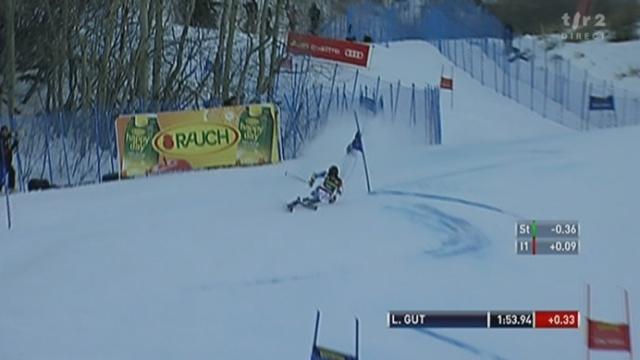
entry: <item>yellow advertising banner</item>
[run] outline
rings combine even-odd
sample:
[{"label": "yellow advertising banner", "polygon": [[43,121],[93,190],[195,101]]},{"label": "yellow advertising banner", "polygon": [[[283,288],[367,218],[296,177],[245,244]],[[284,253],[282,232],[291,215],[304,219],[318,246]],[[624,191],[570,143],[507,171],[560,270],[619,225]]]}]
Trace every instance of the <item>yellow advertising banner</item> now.
[{"label": "yellow advertising banner", "polygon": [[132,177],[169,172],[222,167],[260,165],[280,162],[280,122],[278,108],[273,104],[255,104],[249,105],[167,113],[124,115],[117,118],[115,123],[121,177]]}]

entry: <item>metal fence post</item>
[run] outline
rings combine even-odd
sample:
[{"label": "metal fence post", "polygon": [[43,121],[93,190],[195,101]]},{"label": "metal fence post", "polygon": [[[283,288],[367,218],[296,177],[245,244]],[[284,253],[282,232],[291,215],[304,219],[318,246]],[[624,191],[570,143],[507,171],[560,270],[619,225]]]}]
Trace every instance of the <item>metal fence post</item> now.
[{"label": "metal fence post", "polygon": [[530,106],[532,111],[534,111],[534,100],[535,78],[535,62],[536,58],[535,53],[535,48],[536,44],[534,43],[532,47],[534,52],[531,58],[530,67]]},{"label": "metal fence post", "polygon": [[544,67],[544,94],[543,113],[543,117],[546,117],[547,106],[548,90],[547,91],[548,85],[548,74],[547,57],[547,53],[545,50]]},{"label": "metal fence post", "polygon": [[102,173],[101,168],[101,159],[100,146],[99,142],[100,136],[99,124],[98,120],[99,116],[97,113],[94,114],[94,118],[95,138],[96,152],[97,174],[96,172],[97,177],[96,182],[99,183],[101,182]]},{"label": "metal fence post", "polygon": [[586,120],[586,116],[585,111],[586,111],[586,107],[585,100],[586,102],[588,96],[587,93],[588,72],[586,69],[585,69],[584,73],[583,86],[582,96],[581,105],[581,118],[583,121]]},{"label": "metal fence post", "polygon": [[[20,153],[20,149],[18,148],[15,153],[16,158],[18,165],[18,169],[16,176],[16,180],[18,187],[19,191],[24,191],[24,182],[22,178],[24,173],[23,170],[22,162]],[[11,129],[17,129],[17,126],[13,112],[11,110],[9,118],[9,122]]]},{"label": "metal fence post", "polygon": [[67,134],[62,114],[58,112],[58,117],[61,128],[62,134],[61,139],[63,151],[63,157],[65,168],[67,175],[67,185],[71,187],[71,179],[68,158],[68,153],[65,139],[67,135]]},{"label": "metal fence post", "polygon": [[50,125],[51,121],[47,121],[46,123],[45,121],[45,144],[46,148],[45,150],[46,152],[45,157],[46,155],[46,160],[45,160],[48,166],[49,179],[52,183],[54,181],[51,161],[50,144],[50,130],[51,126]]},{"label": "metal fence post", "polygon": [[498,88],[498,68],[496,50],[496,45],[495,41],[492,41],[492,45],[493,55],[492,61],[494,62],[494,90],[499,93]]},{"label": "metal fence post", "polygon": [[458,43],[457,40],[453,40],[454,46],[454,64],[458,65],[457,54],[458,51],[457,50],[458,47],[457,44]]},{"label": "metal fence post", "polygon": [[356,87],[358,82],[359,72],[359,68],[356,72],[355,79],[353,85],[351,101],[351,105],[349,106],[353,107],[354,99],[355,101]]},{"label": "metal fence post", "polygon": [[473,45],[471,42],[471,40],[465,40],[469,42],[469,64],[471,67],[471,77],[472,75],[474,79],[476,79],[478,78],[476,74],[475,68],[473,66]]},{"label": "metal fence post", "polygon": [[393,117],[393,121],[395,121],[397,114],[399,101],[399,97],[401,85],[401,83],[399,79],[396,88],[395,104],[394,109]]},{"label": "metal fence post", "polygon": [[413,126],[417,125],[416,124],[416,108],[415,89],[415,83],[412,83],[411,106],[410,104],[410,120]]},{"label": "metal fence post", "polygon": [[484,73],[484,57],[485,55],[482,50],[480,53],[480,63],[481,79],[481,83],[484,87],[485,84]]},{"label": "metal fence post", "polygon": [[331,87],[329,92],[328,103],[326,109],[327,114],[330,110],[333,97],[332,96],[333,91],[335,84],[336,76],[337,74],[338,64],[335,64],[333,71],[333,73],[331,83]]},{"label": "metal fence post", "polygon": [[389,84],[390,92],[390,99],[389,104],[390,102],[390,109],[392,115],[394,111],[393,94],[393,83],[390,82]]},{"label": "metal fence post", "polygon": [[623,103],[621,113],[622,124],[623,126],[626,125],[626,109],[627,105],[628,93],[627,89],[624,89],[623,96]]}]

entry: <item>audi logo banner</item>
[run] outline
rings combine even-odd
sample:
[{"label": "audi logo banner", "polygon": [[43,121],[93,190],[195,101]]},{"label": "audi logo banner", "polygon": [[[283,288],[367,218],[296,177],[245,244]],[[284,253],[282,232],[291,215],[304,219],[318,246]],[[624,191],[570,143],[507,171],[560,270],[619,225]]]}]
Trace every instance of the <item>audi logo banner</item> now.
[{"label": "audi logo banner", "polygon": [[288,38],[288,50],[290,54],[301,55],[307,55],[316,58],[334,61],[347,64],[364,67],[368,67],[370,58],[371,46],[367,44],[341,40],[332,39],[309,35],[289,33]]}]

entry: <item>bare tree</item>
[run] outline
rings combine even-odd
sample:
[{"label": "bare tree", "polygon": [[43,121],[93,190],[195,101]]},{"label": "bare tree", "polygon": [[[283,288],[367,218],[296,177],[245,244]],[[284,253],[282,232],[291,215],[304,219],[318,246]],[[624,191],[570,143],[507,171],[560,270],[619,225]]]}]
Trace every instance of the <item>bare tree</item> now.
[{"label": "bare tree", "polygon": [[284,5],[284,0],[276,0],[276,6],[274,23],[272,28],[271,39],[271,45],[270,64],[269,75],[267,84],[265,91],[271,91],[274,85],[274,81],[277,74],[279,70],[282,60],[279,56],[278,51],[279,46],[280,22],[282,17],[282,13]]},{"label": "bare tree", "polygon": [[6,64],[4,82],[6,84],[7,104],[9,118],[13,118],[15,107],[16,67],[15,35],[15,0],[5,0],[5,41],[6,47],[5,54]]},{"label": "bare tree", "polygon": [[149,37],[149,0],[138,0],[139,6],[140,31],[139,38],[140,36],[138,51],[137,50],[136,73],[136,95],[142,99],[146,99],[148,94],[148,67]]},{"label": "bare tree", "polygon": [[229,13],[232,0],[225,0],[218,34],[218,44],[213,67],[214,75],[214,79],[213,90],[214,96],[220,97],[221,95],[222,84],[223,62],[224,52],[229,19]]},{"label": "bare tree", "polygon": [[[262,88],[263,90],[265,80],[266,62],[266,48],[261,48],[258,53],[258,72],[256,84],[256,91],[258,94],[262,93]],[[264,0],[261,11],[260,21],[259,38],[259,42],[264,43],[267,37],[266,30],[267,32],[268,14],[269,0]]]},{"label": "bare tree", "polygon": [[194,12],[195,6],[195,0],[190,0],[188,6],[187,17],[185,25],[183,27],[180,38],[177,52],[175,60],[175,64],[169,74],[168,79],[165,85],[165,97],[168,98],[175,96],[176,90],[174,84],[179,75],[183,70],[183,59],[190,26],[189,25]]},{"label": "bare tree", "polygon": [[159,100],[161,84],[161,77],[162,59],[164,47],[164,29],[163,22],[164,24],[163,14],[164,0],[151,0],[154,4],[154,19],[155,23],[154,36],[153,69],[152,84],[152,94],[155,101]]},{"label": "bare tree", "polygon": [[231,6],[229,13],[228,30],[223,68],[222,87],[222,99],[228,99],[231,79],[230,80],[231,69],[233,62],[233,52],[235,41],[235,33],[237,22],[237,13],[239,0],[231,0]]},{"label": "bare tree", "polygon": [[115,20],[121,0],[112,0],[105,23],[104,32],[103,45],[102,49],[101,60],[98,71],[97,100],[98,106],[104,106],[106,105],[108,72],[109,70],[109,61],[111,57],[112,45],[115,33]]}]

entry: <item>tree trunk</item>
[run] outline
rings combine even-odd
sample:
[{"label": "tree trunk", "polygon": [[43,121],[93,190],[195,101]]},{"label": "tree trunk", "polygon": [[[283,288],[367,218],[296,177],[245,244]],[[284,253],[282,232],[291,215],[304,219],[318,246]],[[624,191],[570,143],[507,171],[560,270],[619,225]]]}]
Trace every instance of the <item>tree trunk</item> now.
[{"label": "tree trunk", "polygon": [[164,1],[162,0],[153,0],[154,4],[155,29],[154,40],[153,72],[152,86],[153,98],[154,100],[158,101],[160,96],[161,80],[161,72],[163,51],[164,37],[163,11]]},{"label": "tree trunk", "polygon": [[173,69],[170,73],[167,81],[165,87],[165,97],[170,97],[169,90],[173,90],[174,81],[175,81],[179,73],[182,71],[183,63],[184,50],[188,36],[189,26],[194,12],[196,0],[191,0],[189,4],[186,22],[182,30],[182,31],[175,60],[175,65]]},{"label": "tree trunk", "polygon": [[[262,90],[264,86],[266,66],[266,47],[262,47],[258,53],[258,73],[256,87],[256,93],[258,94],[262,93]],[[268,13],[269,0],[264,0],[263,2],[260,19],[259,43],[261,44],[265,42],[267,34],[266,35],[267,23],[269,20],[267,15]]]},{"label": "tree trunk", "polygon": [[87,38],[82,38],[81,41],[82,63],[81,76],[81,85],[82,107],[82,111],[89,114],[90,104],[90,87],[89,66],[88,55],[87,42]]},{"label": "tree trunk", "polygon": [[15,30],[15,0],[5,0],[5,47],[6,45],[5,55],[6,62],[5,77],[4,81],[6,85],[8,115],[10,119],[14,116],[15,99],[16,73]]},{"label": "tree trunk", "polygon": [[233,65],[233,51],[235,38],[236,22],[236,18],[238,7],[239,0],[232,0],[231,7],[229,13],[229,27],[227,39],[226,44],[225,57],[223,65],[222,92],[222,99],[229,99],[229,91],[231,79],[230,80],[231,68]]},{"label": "tree trunk", "polygon": [[221,19],[218,31],[218,45],[214,61],[213,69],[214,73],[213,86],[213,92],[214,96],[220,98],[222,91],[222,70],[223,66],[222,64],[224,53],[224,49],[228,25],[229,16],[229,12],[232,0],[225,0]]},{"label": "tree trunk", "polygon": [[149,32],[148,22],[149,20],[148,16],[149,8],[149,0],[138,0],[139,4],[140,43],[139,43],[136,67],[136,95],[142,99],[147,99],[148,91],[148,72]]},{"label": "tree trunk", "polygon": [[62,16],[62,33],[63,41],[61,61],[60,65],[63,73],[63,79],[64,77],[64,69],[66,65],[67,73],[66,79],[67,85],[67,98],[62,105],[65,109],[72,110],[75,99],[75,66],[74,55],[71,50],[71,41],[77,39],[76,34],[72,34],[71,30],[73,27],[71,23],[74,19],[71,12],[70,0],[62,0],[63,7]]},{"label": "tree trunk", "polygon": [[271,44],[270,65],[268,81],[265,91],[271,92],[273,88],[276,76],[279,71],[281,61],[280,54],[278,54],[279,38],[280,20],[281,22],[283,8],[284,4],[284,0],[276,0],[275,17],[271,35],[272,40]]},{"label": "tree trunk", "polygon": [[245,57],[241,73],[239,78],[238,83],[236,90],[236,94],[239,94],[241,100],[244,100],[245,89],[245,84],[248,71],[251,60],[253,53],[253,38],[248,35],[246,47]]},{"label": "tree trunk", "polygon": [[103,47],[98,73],[97,105],[101,107],[106,105],[107,89],[106,90],[108,75],[109,67],[108,67],[112,49],[115,30],[115,18],[120,4],[120,0],[112,0],[105,24],[105,34],[103,43]]}]

